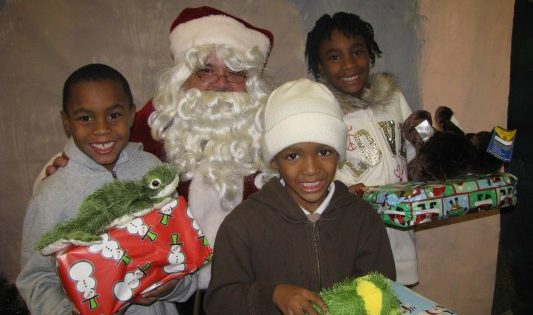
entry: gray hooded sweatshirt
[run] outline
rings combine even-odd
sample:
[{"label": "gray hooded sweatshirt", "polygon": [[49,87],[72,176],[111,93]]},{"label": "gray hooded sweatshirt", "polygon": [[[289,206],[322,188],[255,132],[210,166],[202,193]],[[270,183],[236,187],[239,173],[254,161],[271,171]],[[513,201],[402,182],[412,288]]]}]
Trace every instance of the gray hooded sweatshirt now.
[{"label": "gray hooded sweatshirt", "polygon": [[[32,314],[71,314],[73,305],[66,296],[55,270],[53,261],[51,257],[42,255],[33,249],[35,242],[47,231],[76,214],[78,207],[85,198],[104,184],[116,178],[122,180],[135,180],[140,178],[151,168],[161,163],[155,156],[142,150],[142,145],[138,143],[129,143],[121,153],[112,173],[97,163],[78,149],[73,140],[69,139],[65,147],[64,151],[70,159],[66,167],[58,169],[54,175],[44,179],[33,196],[28,206],[23,226],[21,257],[21,271],[16,280],[16,285]],[[132,305],[127,309],[125,314],[178,314],[174,302],[184,302],[195,292],[197,285],[196,275],[191,275],[183,278],[172,292],[149,306]]]}]

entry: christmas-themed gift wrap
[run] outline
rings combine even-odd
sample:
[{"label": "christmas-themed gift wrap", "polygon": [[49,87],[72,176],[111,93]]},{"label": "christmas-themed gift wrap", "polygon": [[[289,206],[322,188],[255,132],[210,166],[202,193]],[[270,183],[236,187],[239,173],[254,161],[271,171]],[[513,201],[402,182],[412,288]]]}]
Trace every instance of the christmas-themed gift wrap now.
[{"label": "christmas-themed gift wrap", "polygon": [[413,226],[479,211],[500,208],[515,205],[517,201],[516,192],[517,177],[509,173],[494,173],[487,175],[473,175],[468,177],[441,182],[410,182],[370,187],[363,193],[363,199],[369,202],[380,215],[385,224],[395,227],[408,228]]},{"label": "christmas-themed gift wrap", "polygon": [[129,303],[140,294],[153,289],[169,280],[182,277],[195,271],[211,259],[212,251],[188,207],[186,201],[182,196],[159,208],[154,209],[145,215],[135,218],[126,224],[113,228],[101,235],[101,242],[88,246],[71,246],[56,256],[57,271],[66,293],[77,309],[83,314],[113,314]]},{"label": "christmas-themed gift wrap", "polygon": [[396,296],[400,304],[400,314],[405,315],[456,315],[457,313],[443,306],[442,306],[428,298],[394,281],[390,281],[392,290]]}]

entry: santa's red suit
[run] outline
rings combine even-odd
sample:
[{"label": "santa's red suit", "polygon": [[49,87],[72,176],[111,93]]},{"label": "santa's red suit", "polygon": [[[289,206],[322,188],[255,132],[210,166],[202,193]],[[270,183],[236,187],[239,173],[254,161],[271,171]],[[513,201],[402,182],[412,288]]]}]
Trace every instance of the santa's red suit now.
[{"label": "santa's red suit", "polygon": [[150,99],[141,110],[137,111],[135,117],[134,123],[130,131],[130,142],[139,142],[143,144],[144,150],[153,154],[157,156],[161,160],[165,161],[165,155],[163,145],[163,143],[154,140],[151,135],[151,130],[148,124],[148,119],[150,115],[154,110],[152,99]]}]

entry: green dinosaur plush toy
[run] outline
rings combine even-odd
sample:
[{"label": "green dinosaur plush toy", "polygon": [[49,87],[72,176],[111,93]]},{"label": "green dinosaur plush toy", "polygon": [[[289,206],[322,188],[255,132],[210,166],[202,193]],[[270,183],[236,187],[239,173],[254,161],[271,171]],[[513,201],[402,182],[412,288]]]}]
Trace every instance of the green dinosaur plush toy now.
[{"label": "green dinosaur plush toy", "polygon": [[105,184],[83,200],[78,210],[77,215],[59,224],[53,229],[44,234],[35,244],[35,248],[41,251],[42,255],[50,255],[72,244],[81,245],[87,245],[100,240],[99,234],[112,227],[126,223],[135,217],[144,215],[156,207],[163,205],[170,200],[175,193],[179,180],[178,170],[170,164],[163,164],[148,171],[141,179],[134,181],[125,181],[115,180]]},{"label": "green dinosaur plush toy", "polygon": [[[333,315],[394,315],[401,314],[399,301],[392,290],[390,282],[386,277],[378,273],[369,273],[368,275],[352,279],[348,279],[338,283],[334,284],[331,288],[322,290],[319,294],[324,301],[329,312],[326,314]],[[317,309],[319,314],[323,314]]]}]

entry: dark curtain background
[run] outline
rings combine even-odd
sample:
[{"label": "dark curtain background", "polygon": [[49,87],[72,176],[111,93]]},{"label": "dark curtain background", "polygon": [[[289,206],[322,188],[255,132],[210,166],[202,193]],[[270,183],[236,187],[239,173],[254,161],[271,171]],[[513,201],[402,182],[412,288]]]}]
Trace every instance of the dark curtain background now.
[{"label": "dark curtain background", "polygon": [[517,130],[512,160],[505,170],[518,176],[518,204],[513,208],[501,213],[501,226],[497,273],[492,314],[533,314],[533,214],[530,209],[533,204],[533,126],[531,120],[533,108],[533,0],[516,0],[512,42],[510,88],[508,115],[508,128]]}]

